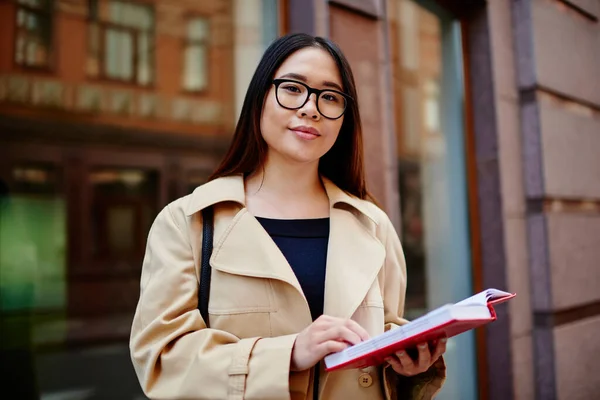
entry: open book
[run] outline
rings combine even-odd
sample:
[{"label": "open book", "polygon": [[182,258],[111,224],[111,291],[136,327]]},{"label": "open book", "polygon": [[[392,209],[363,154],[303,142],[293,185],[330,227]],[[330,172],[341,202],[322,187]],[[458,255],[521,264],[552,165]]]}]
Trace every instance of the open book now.
[{"label": "open book", "polygon": [[362,368],[383,363],[385,358],[403,349],[410,349],[421,343],[427,342],[444,337],[451,337],[496,320],[496,314],[492,305],[507,301],[517,295],[495,289],[488,289],[457,303],[442,306],[400,327],[388,331],[337,353],[330,354],[324,358],[326,371],[353,368]]}]

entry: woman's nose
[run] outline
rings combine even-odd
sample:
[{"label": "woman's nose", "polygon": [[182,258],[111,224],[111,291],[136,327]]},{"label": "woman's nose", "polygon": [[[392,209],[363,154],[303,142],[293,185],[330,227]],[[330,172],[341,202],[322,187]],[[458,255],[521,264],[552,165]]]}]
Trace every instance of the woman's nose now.
[{"label": "woman's nose", "polygon": [[316,94],[312,93],[307,101],[304,106],[299,109],[300,116],[307,116],[314,120],[318,120],[320,117],[317,107],[317,99]]}]

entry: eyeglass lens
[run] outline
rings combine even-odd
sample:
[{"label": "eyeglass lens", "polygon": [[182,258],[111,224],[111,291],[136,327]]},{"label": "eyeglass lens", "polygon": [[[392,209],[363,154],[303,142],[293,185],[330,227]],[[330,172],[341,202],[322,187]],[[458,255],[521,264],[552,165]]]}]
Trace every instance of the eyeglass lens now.
[{"label": "eyeglass lens", "polygon": [[[282,82],[277,88],[277,100],[283,107],[291,109],[297,109],[303,106],[307,100],[309,93],[306,87],[301,84],[293,82]],[[319,112],[325,117],[334,119],[338,118],[344,113],[346,106],[346,99],[339,93],[332,91],[322,91],[317,100],[317,107]]]}]

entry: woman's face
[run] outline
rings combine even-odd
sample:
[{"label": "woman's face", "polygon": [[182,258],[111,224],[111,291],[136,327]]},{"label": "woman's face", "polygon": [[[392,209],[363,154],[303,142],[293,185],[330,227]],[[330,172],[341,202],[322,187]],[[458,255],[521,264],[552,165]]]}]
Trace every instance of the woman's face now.
[{"label": "woman's face", "polygon": [[[317,109],[316,94],[312,93],[307,101],[301,108],[294,110],[284,108],[277,102],[275,85],[272,85],[265,101],[260,122],[262,135],[268,146],[268,153],[269,159],[275,157],[298,163],[311,163],[316,162],[331,149],[338,136],[344,117],[333,120],[324,117]],[[275,73],[274,79],[291,79],[295,81],[302,82],[315,89],[332,89],[342,92],[342,83],[340,74],[334,60],[325,50],[314,47],[309,47],[297,51],[289,56]],[[285,95],[288,100],[301,95],[305,88],[294,84],[288,85],[284,83],[280,85],[279,94],[280,102]],[[334,102],[341,99],[324,94],[319,102],[320,109],[326,112],[326,107],[335,107]]]}]

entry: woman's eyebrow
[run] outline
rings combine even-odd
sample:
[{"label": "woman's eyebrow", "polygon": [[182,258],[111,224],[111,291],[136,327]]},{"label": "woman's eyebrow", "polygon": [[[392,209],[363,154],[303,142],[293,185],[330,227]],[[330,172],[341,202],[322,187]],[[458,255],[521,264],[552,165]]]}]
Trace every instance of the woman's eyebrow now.
[{"label": "woman's eyebrow", "polygon": [[[298,80],[307,83],[308,80],[306,76],[299,74],[291,72],[280,77],[281,79],[285,78],[289,78]],[[334,82],[328,81],[323,81],[322,84],[323,86],[335,88],[341,92],[343,92],[343,90],[340,85]]]}]

